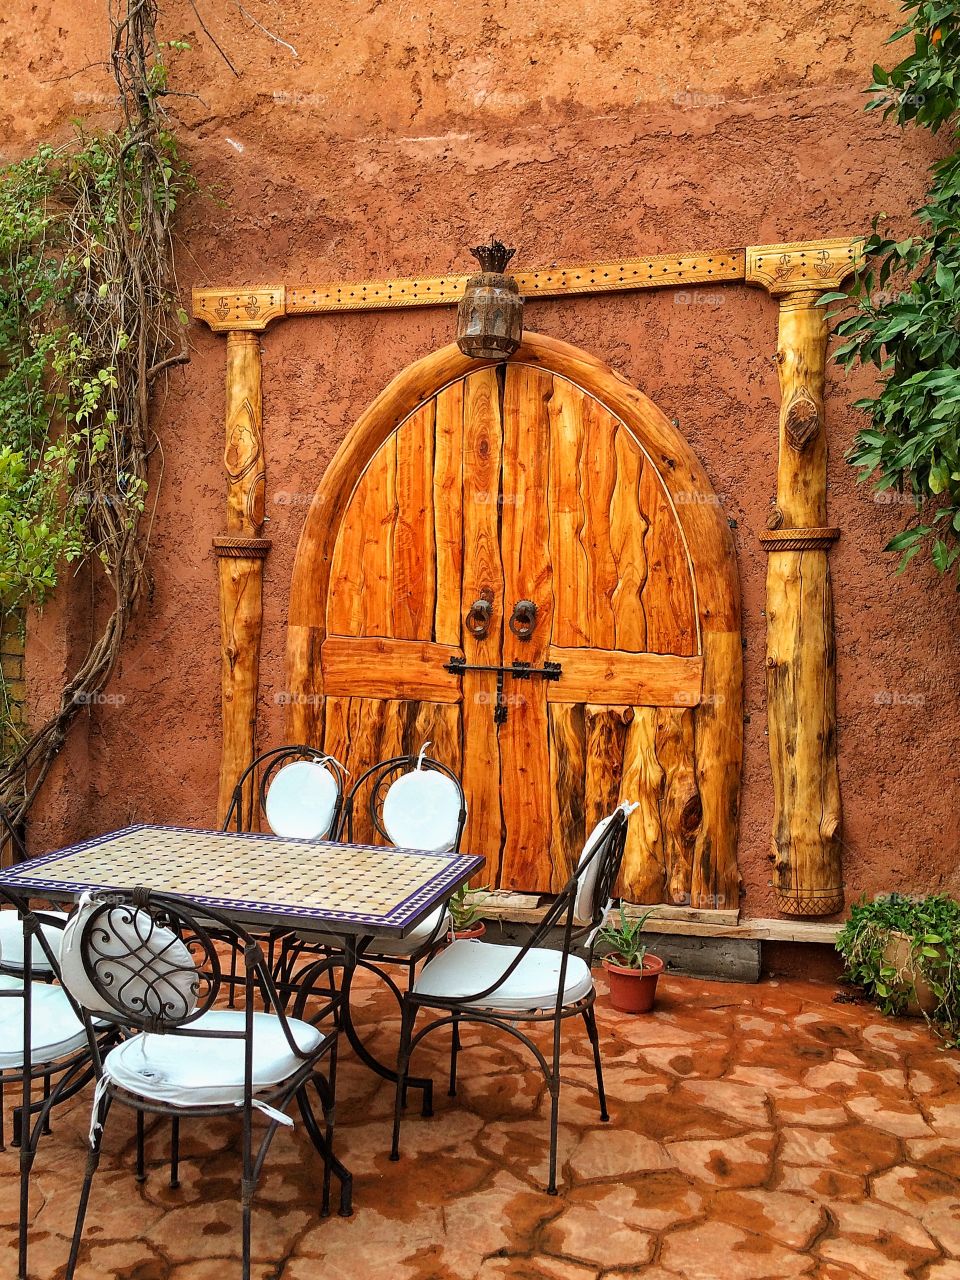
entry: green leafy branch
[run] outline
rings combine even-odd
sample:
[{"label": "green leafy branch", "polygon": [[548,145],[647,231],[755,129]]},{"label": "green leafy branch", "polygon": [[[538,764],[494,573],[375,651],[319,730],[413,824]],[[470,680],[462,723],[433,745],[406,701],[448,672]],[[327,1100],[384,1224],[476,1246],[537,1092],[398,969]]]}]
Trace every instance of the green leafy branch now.
[{"label": "green leafy branch", "polygon": [[[915,213],[916,233],[899,239],[885,232],[886,215],[878,213],[849,293],[824,294],[823,304],[840,304],[832,316],[835,334],[843,340],[833,356],[846,369],[858,364],[875,369],[879,374],[876,393],[855,402],[868,420],[857,433],[847,457],[877,492],[900,496],[909,512],[907,524],[886,547],[901,554],[900,570],[926,546],[938,571],[960,573],[960,155],[955,152],[933,166],[926,201]],[[960,103],[960,3],[907,3],[902,7],[911,19],[889,38],[892,43],[912,36],[913,51],[889,71],[876,65],[868,110],[880,110],[903,126],[912,123],[936,133],[944,127],[957,132]]]}]

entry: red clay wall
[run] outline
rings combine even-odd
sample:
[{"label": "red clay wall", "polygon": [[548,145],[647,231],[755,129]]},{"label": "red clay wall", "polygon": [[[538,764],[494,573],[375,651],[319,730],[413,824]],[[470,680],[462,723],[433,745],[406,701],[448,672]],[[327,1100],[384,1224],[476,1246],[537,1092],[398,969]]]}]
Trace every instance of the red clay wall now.
[{"label": "red clay wall", "polygon": [[[926,138],[864,115],[862,88],[899,18],[897,5],[773,0],[763,6],[697,1],[671,9],[649,3],[436,0],[429,6],[248,0],[247,10],[279,43],[226,3],[201,4],[207,24],[240,73],[235,76],[200,29],[189,3],[167,3],[162,34],[193,43],[174,65],[173,87],[198,94],[168,101],[204,192],[184,211],[179,258],[180,284],[330,280],[468,269],[464,246],[495,231],[520,248],[519,263],[533,265],[861,232],[877,209],[902,216],[919,202],[932,150]],[[194,327],[192,364],[173,375],[158,417],[164,468],[152,541],[153,603],[140,614],[107,703],[91,710],[37,812],[30,838],[34,850],[135,819],[209,825],[214,817],[219,742],[218,627],[213,536],[222,531],[223,340]],[[958,888],[957,762],[960,744],[960,605],[925,565],[899,579],[879,549],[898,526],[899,511],[873,502],[842,460],[858,417],[849,405],[866,383],[830,372],[827,412],[832,447],[830,517],[844,532],[832,556],[837,612],[841,754],[848,890]],[[767,858],[771,804],[763,692],[765,558],[757,542],[774,488],[776,441],[775,304],[758,291],[731,288],[529,304],[527,326],[596,351],[681,423],[737,527],[746,645],[746,736],[740,846],[748,915],[772,915]],[[285,611],[294,550],[309,498],[325,465],[357,414],[402,366],[452,338],[450,310],[289,320],[266,334],[264,390],[271,554],[266,563],[261,735],[268,744],[281,734]],[[68,134],[70,116],[106,111],[111,83],[93,63],[107,46],[99,1],[15,2],[0,24],[3,58],[0,134],[9,157]],[[62,604],[31,629],[30,670],[34,706],[41,706],[64,659]]]}]

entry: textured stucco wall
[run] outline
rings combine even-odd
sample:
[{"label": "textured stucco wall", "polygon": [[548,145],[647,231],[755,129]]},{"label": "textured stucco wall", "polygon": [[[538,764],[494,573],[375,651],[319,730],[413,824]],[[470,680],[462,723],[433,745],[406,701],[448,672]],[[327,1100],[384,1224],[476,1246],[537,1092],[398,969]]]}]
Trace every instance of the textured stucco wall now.
[{"label": "textured stucco wall", "polygon": [[[468,269],[464,246],[497,230],[529,265],[860,232],[877,209],[902,217],[918,203],[933,151],[927,139],[864,115],[862,88],[899,16],[895,3],[691,3],[670,9],[650,3],[435,0],[432,5],[249,0],[244,6],[201,0],[199,11],[240,74],[235,76],[200,29],[189,3],[166,4],[162,34],[194,45],[174,62],[170,107],[202,187],[180,223],[180,284],[348,279]],[[879,549],[898,525],[898,510],[873,503],[842,460],[857,418],[850,404],[868,383],[829,372],[830,519],[844,530],[831,559],[836,599],[846,876],[850,892],[959,886],[956,812],[960,713],[960,606],[923,564],[901,579]],[[152,540],[153,602],[139,617],[111,690],[118,698],[92,710],[38,810],[31,835],[34,849],[134,819],[211,823],[219,749],[218,623],[212,537],[223,530],[223,340],[195,327],[192,364],[173,374],[158,413],[164,470]],[[765,557],[757,543],[774,489],[776,442],[775,304],[758,291],[733,288],[530,303],[526,325],[598,353],[681,423],[736,525],[746,644],[746,730],[740,858],[749,915],[772,914],[767,861],[771,804],[763,689]],[[285,612],[293,554],[310,493],[352,420],[399,369],[452,337],[452,311],[287,320],[264,337],[264,389],[271,553],[266,563],[261,733],[268,743],[281,733]],[[67,135],[71,115],[109,118],[110,81],[98,66],[107,38],[99,2],[13,3],[0,21],[3,58],[0,133],[7,156]],[[30,663],[34,705],[43,704],[66,650],[62,605],[34,627]],[[76,603],[86,618],[89,589],[79,584]]]}]

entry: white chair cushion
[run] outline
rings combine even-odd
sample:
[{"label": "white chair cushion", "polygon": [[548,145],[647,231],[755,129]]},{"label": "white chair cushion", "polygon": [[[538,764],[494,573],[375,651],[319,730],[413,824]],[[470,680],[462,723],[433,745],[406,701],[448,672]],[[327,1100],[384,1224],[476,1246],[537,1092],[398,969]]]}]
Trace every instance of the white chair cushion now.
[{"label": "white chair cushion", "polygon": [[[160,1035],[141,1033],[117,1045],[104,1059],[104,1074],[118,1086],[141,1097],[185,1107],[243,1103],[245,1039],[197,1038],[174,1034]],[[253,1092],[280,1084],[301,1069],[305,1063],[292,1052],[278,1018],[270,1013],[254,1014],[253,1051]],[[188,1025],[194,1030],[244,1032],[245,1015],[242,1011],[210,1010]],[[319,1029],[301,1020],[287,1019],[293,1037],[301,1050],[310,1054],[319,1048],[324,1038]]]},{"label": "white chair cushion", "polygon": [[[1,910],[0,915],[0,961],[6,969],[22,970],[24,955],[22,922],[16,910]],[[32,944],[32,968],[35,973],[49,974],[53,970],[38,938],[34,938]],[[45,928],[41,923],[41,929],[55,957],[59,959],[63,930],[56,927]],[[40,920],[54,918],[66,922],[68,918],[67,912],[44,910],[36,913]]]},{"label": "white chair cushion", "polygon": [[[410,933],[403,938],[376,936],[367,950],[369,954],[405,959],[433,936],[434,932],[442,918],[446,918],[443,927],[437,931],[437,941],[443,941],[450,926],[450,921],[446,908],[442,906],[417,925]],[[334,950],[343,950],[343,937],[325,933],[310,933],[297,929],[297,937],[310,945],[328,947]]]},{"label": "white chair cushion", "polygon": [[[35,1065],[51,1062],[74,1053],[87,1044],[86,1033],[62,988],[44,983],[31,983],[31,1057]],[[0,995],[0,1069],[16,1069],[23,1067],[23,996]],[[0,979],[0,990],[24,990],[19,980],[5,976]]]},{"label": "white chair cushion", "polygon": [[[504,973],[522,949],[514,946],[498,945],[468,939],[456,941],[425,965],[415,983],[416,994],[461,1000],[487,989]],[[547,1008],[556,1004],[562,955],[560,951],[543,948],[535,948],[530,950],[504,984],[481,1001],[470,1002],[482,1007],[514,1012]],[[579,957],[570,955],[565,976],[564,1004],[575,1003],[593,990],[593,980],[589,966]]]},{"label": "white chair cushion", "polygon": [[[178,1019],[186,1017],[196,1008],[198,983],[196,964],[185,944],[169,928],[157,927],[148,912],[121,905],[112,908],[98,919],[88,951],[88,959],[95,961],[97,977],[115,993],[120,1004],[136,1017],[148,1012]],[[99,994],[88,977],[81,953],[82,932],[91,913],[98,909],[97,902],[81,903],[80,908],[70,919],[63,933],[61,953],[61,979],[75,1000],[89,1012],[122,1021],[124,1016]]]},{"label": "white chair cushion", "polygon": [[445,853],[453,849],[457,839],[462,801],[460,791],[452,779],[437,771],[418,767],[395,780],[389,788],[383,802],[382,815],[383,826],[392,842],[399,847]]},{"label": "white chair cushion", "polygon": [[377,937],[368,949],[372,952],[381,955],[402,959],[407,957],[432,938],[435,932],[438,941],[443,942],[450,927],[450,919],[446,908],[442,906],[421,922],[404,938],[388,937]]},{"label": "white chair cushion", "polygon": [[314,840],[322,839],[330,832],[339,792],[336,780],[330,770],[318,761],[300,760],[283,766],[271,781],[265,800],[265,813],[271,830],[276,836]]}]

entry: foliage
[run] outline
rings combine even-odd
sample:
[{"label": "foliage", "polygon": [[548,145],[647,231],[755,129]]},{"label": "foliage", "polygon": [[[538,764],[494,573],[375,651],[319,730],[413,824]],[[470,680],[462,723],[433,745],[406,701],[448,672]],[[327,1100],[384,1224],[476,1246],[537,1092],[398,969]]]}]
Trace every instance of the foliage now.
[{"label": "foliage", "polygon": [[648,949],[642,939],[643,928],[653,912],[648,912],[639,917],[632,919],[627,916],[623,902],[619,909],[619,927],[607,925],[600,929],[598,935],[600,940],[610,946],[620,963],[626,967],[641,970]]},{"label": "foliage", "polygon": [[0,171],[0,523],[0,596],[5,606],[42,603],[69,564],[88,558],[101,566],[114,597],[112,609],[84,660],[63,689],[58,709],[0,770],[0,801],[18,821],[27,810],[77,713],[102,689],[114,669],[125,633],[144,584],[145,535],[140,525],[145,506],[148,461],[157,444],[150,425],[150,391],[164,371],[187,360],[172,264],[171,219],[191,179],[161,110],[168,77],[155,33],[156,0],[120,0],[118,13],[110,12],[111,54],[121,118],[115,131],[91,134],[78,127],[71,147],[41,147],[35,154]]},{"label": "foliage", "polygon": [[465,932],[474,926],[480,918],[482,905],[488,891],[487,885],[472,889],[465,883],[451,897],[447,905],[451,919],[454,933]]},{"label": "foliage", "polygon": [[[911,997],[916,997],[916,973],[929,983],[937,1002],[931,1020],[952,1044],[960,1044],[960,904],[946,895],[933,895],[920,899],[892,894],[852,906],[850,918],[839,935],[836,946],[844,958],[848,977],[863,988],[889,1014],[902,1013]],[[887,949],[892,937],[899,934],[910,940],[910,964],[901,969],[892,963]]]},{"label": "foliage", "polygon": [[[960,574],[960,154],[956,149],[931,169],[931,185],[922,207],[915,211],[916,233],[899,238],[885,228],[886,215],[878,213],[849,293],[828,293],[820,301],[843,303],[833,315],[835,333],[844,340],[833,357],[846,368],[859,364],[880,371],[876,393],[857,402],[869,419],[858,431],[848,457],[864,480],[871,476],[879,501],[902,499],[908,512],[908,524],[886,547],[901,554],[900,570],[926,545],[938,570]],[[912,123],[936,133],[942,129],[957,137],[960,107],[960,3],[926,3],[910,0],[902,6],[910,19],[890,37],[890,43],[912,36],[913,51],[889,71],[876,65],[868,110],[879,110],[902,126]]]}]

